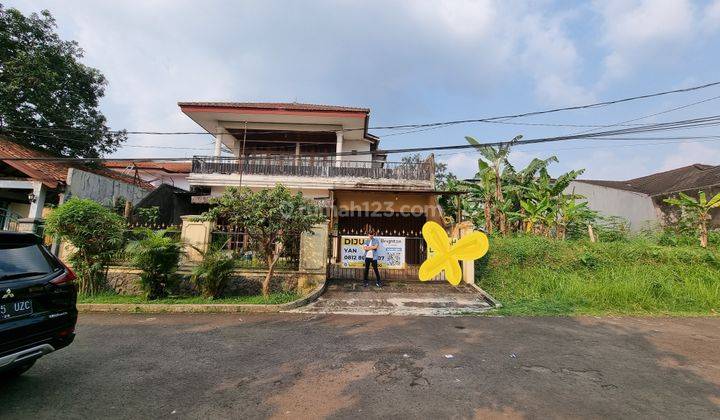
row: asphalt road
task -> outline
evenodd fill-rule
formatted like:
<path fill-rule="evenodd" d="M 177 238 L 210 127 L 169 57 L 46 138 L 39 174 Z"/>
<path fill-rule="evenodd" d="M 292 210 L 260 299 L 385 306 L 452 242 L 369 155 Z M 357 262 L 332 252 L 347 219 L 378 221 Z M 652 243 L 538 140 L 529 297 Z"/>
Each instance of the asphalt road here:
<path fill-rule="evenodd" d="M 89 418 L 367 418 L 472 418 L 720 418 L 720 318 L 630 319 L 562 318 L 496 318 L 480 317 L 444 318 L 291 314 L 265 315 L 190 314 L 186 315 L 83 315 L 78 326 L 78 336 L 73 346 L 41 359 L 31 371 L 14 381 L 0 385 L 0 419 Z"/>

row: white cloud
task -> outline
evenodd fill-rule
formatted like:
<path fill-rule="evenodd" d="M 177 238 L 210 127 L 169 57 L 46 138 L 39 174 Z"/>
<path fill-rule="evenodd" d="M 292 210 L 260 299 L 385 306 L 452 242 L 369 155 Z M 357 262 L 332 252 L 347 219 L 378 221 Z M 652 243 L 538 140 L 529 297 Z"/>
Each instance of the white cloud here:
<path fill-rule="evenodd" d="M 445 156 L 440 156 L 438 160 L 447 164 L 449 172 L 451 172 L 461 179 L 465 179 L 472 178 L 478 170 L 478 157 L 477 153 L 469 152 L 464 152 Z"/>
<path fill-rule="evenodd" d="M 705 9 L 703 13 L 702 24 L 703 29 L 708 32 L 712 33 L 720 30 L 720 0 L 713 0 Z"/>
<path fill-rule="evenodd" d="M 422 0 L 418 1 L 410 1 L 406 3 L 409 10 L 422 20 L 433 21 L 440 27 L 457 38 L 472 39 L 488 36 L 498 17 L 498 12 L 493 1 L 487 0 L 445 0 L 439 1 Z"/>
<path fill-rule="evenodd" d="M 535 80 L 535 92 L 537 96 L 544 99 L 550 104 L 563 105 L 573 105 L 583 103 L 593 102 L 595 98 L 589 90 L 576 82 L 577 76 L 583 64 L 574 42 L 568 37 L 563 27 L 565 17 L 549 18 L 534 14 L 526 16 L 520 23 L 519 27 L 522 34 L 522 46 L 519 56 L 521 62 Z"/>
<path fill-rule="evenodd" d="M 626 180 L 650 174 L 656 166 L 655 157 L 646 153 L 628 152 L 627 148 L 615 150 L 609 149 L 589 149 L 582 152 L 584 153 L 571 162 L 574 169 L 584 168 L 587 171 L 579 178 L 586 179 L 617 180 Z M 561 162 L 566 161 L 561 154 L 560 156 Z"/>
<path fill-rule="evenodd" d="M 715 165 L 720 165 L 720 147 L 714 144 L 697 142 L 693 143 L 689 142 L 684 142 L 679 144 L 674 152 L 667 155 L 663 162 L 661 170 L 669 170 L 697 163 Z"/>
<path fill-rule="evenodd" d="M 565 25 L 577 16 L 571 13 L 545 14 L 542 7 L 531 7 L 513 2 L 474 1 L 462 0 L 445 0 L 441 2 L 420 1 L 409 3 L 411 12 L 421 23 L 434 31 L 441 40 L 449 35 L 454 39 L 445 46 L 455 50 L 462 48 L 471 53 L 465 57 L 471 68 L 491 68 L 495 72 L 508 76 L 519 73 L 530 78 L 534 85 L 535 96 L 544 104 L 555 105 L 570 105 L 591 101 L 595 98 L 588 89 L 580 85 L 577 80 L 583 64 L 574 41 L 566 34 Z M 478 67 L 471 65 L 478 61 Z"/>
<path fill-rule="evenodd" d="M 696 18 L 694 5 L 687 0 L 636 0 L 632 2 L 624 0 L 604 0 L 594 2 L 595 9 L 603 18 L 603 32 L 602 43 L 610 50 L 604 61 L 606 79 L 610 80 L 623 77 L 631 73 L 636 66 L 651 57 L 656 66 L 664 60 L 672 60 L 673 50 L 687 44 L 695 34 Z"/>
<path fill-rule="evenodd" d="M 448 164 L 448 170 L 457 176 L 462 179 L 472 178 L 478 170 L 478 164 L 479 154 L 473 150 L 469 149 L 463 152 L 444 155 L 439 155 L 437 160 Z M 511 164 L 518 170 L 523 168 L 535 158 L 544 158 L 548 157 L 537 152 L 529 152 L 518 150 L 512 150 L 509 157 Z"/>

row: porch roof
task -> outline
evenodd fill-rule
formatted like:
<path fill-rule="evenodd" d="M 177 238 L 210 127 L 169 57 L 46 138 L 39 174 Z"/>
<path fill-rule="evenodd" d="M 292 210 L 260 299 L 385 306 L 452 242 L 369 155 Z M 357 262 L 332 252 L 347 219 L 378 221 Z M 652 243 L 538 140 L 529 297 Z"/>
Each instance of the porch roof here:
<path fill-rule="evenodd" d="M 317 104 L 300 103 L 294 102 L 290 103 L 270 102 L 178 102 L 179 107 L 199 107 L 251 109 L 268 110 L 310 111 L 331 112 L 356 112 L 369 113 L 371 109 L 365 108 Z"/>

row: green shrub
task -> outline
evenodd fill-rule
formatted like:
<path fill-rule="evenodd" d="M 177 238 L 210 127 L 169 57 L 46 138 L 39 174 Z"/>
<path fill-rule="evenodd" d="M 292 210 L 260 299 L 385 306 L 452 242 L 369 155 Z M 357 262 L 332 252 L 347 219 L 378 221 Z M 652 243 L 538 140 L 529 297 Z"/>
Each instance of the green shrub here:
<path fill-rule="evenodd" d="M 599 217 L 594 227 L 598 240 L 602 242 L 612 242 L 624 240 L 628 238 L 630 234 L 629 222 L 623 218 L 615 216 L 610 216 L 606 217 Z"/>
<path fill-rule="evenodd" d="M 203 296 L 212 298 L 216 298 L 220 297 L 227 286 L 231 277 L 232 272 L 235 267 L 235 260 L 232 254 L 224 251 L 223 246 L 212 245 L 209 250 L 202 252 L 202 261 L 193 269 L 191 280 L 198 288 Z"/>
<path fill-rule="evenodd" d="M 594 268 L 598 266 L 599 264 L 599 260 L 595 254 L 586 251 L 581 254 L 579 258 L 579 262 L 584 266 L 590 268 Z"/>
<path fill-rule="evenodd" d="M 176 273 L 182 252 L 182 245 L 175 237 L 167 235 L 167 230 L 154 231 L 147 229 L 138 229 L 137 233 L 141 238 L 128 244 L 126 251 L 132 265 L 142 271 L 140 278 L 141 285 L 146 294 L 148 299 L 157 299 L 167 296 L 169 288 L 174 285 L 176 278 Z"/>
<path fill-rule="evenodd" d="M 79 288 L 81 293 L 88 294 L 95 294 L 100 290 L 105 279 L 106 268 L 116 252 L 121 249 L 123 244 L 124 220 L 118 215 L 94 201 L 87 199 L 72 198 L 54 209 L 46 219 L 46 233 L 71 243 L 75 248 L 69 259 L 78 276 Z"/>
<path fill-rule="evenodd" d="M 143 225 L 152 225 L 156 224 L 159 220 L 160 215 L 158 206 L 153 206 L 151 207 L 138 208 L 134 211 L 137 215 L 138 221 Z"/>

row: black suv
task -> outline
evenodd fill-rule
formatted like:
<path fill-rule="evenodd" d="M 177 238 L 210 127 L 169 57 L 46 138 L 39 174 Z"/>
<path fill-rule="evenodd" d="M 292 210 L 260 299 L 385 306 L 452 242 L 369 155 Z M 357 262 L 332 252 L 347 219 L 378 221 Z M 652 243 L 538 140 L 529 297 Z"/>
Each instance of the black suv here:
<path fill-rule="evenodd" d="M 69 345 L 74 340 L 74 332 L 77 319 L 75 274 L 43 246 L 40 238 L 34 234 L 22 233 L 0 232 L 0 377 L 19 375 L 31 367 L 39 357 Z"/>

